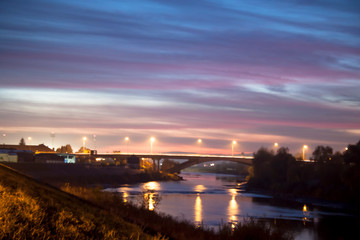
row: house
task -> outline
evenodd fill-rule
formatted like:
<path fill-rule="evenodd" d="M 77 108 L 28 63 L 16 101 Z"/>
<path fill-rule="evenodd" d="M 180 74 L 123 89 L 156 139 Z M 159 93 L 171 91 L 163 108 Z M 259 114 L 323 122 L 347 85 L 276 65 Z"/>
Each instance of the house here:
<path fill-rule="evenodd" d="M 0 162 L 18 162 L 18 157 L 17 153 L 11 150 L 6 150 L 0 149 Z"/>
<path fill-rule="evenodd" d="M 76 159 L 75 154 L 63 153 L 59 153 L 56 155 L 63 157 L 64 157 L 64 163 L 76 163 Z"/>
<path fill-rule="evenodd" d="M 56 152 L 45 145 L 44 144 L 36 145 L 14 145 L 2 144 L 4 145 L 0 145 L 0 149 L 7 149 L 18 150 L 27 151 L 31 151 L 35 153 L 54 153 Z"/>

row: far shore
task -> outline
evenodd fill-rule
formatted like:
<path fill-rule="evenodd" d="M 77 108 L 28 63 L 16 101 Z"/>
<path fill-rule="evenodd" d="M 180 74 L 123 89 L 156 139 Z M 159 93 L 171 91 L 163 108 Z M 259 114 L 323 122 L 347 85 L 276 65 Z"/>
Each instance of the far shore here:
<path fill-rule="evenodd" d="M 61 187 L 65 184 L 69 184 L 73 186 L 90 187 L 118 187 L 124 184 L 132 184 L 151 181 L 170 181 L 168 180 L 177 181 L 182 178 L 175 174 L 167 174 L 156 172 L 133 169 L 123 166 L 103 166 L 88 164 L 60 164 L 38 163 L 2 163 L 20 172 L 33 178 L 56 187 Z"/>

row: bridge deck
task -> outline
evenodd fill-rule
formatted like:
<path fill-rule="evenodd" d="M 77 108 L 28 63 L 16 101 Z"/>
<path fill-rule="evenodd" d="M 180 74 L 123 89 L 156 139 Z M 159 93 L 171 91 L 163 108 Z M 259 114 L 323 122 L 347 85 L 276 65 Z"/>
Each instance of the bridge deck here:
<path fill-rule="evenodd" d="M 194 154 L 173 154 L 165 153 L 167 154 L 158 153 L 154 154 L 148 153 L 98 153 L 91 156 L 99 157 L 106 156 L 111 157 L 113 156 L 122 157 L 126 158 L 134 155 L 140 158 L 146 158 L 163 159 L 161 158 L 168 159 L 187 159 L 187 160 L 196 158 L 197 159 L 208 159 L 209 161 L 213 160 L 217 160 L 221 159 L 225 161 L 226 160 L 251 160 L 254 158 L 251 156 L 238 156 L 220 155 L 216 155 Z M 90 154 L 82 153 L 76 153 L 76 155 L 81 156 L 87 156 Z"/>

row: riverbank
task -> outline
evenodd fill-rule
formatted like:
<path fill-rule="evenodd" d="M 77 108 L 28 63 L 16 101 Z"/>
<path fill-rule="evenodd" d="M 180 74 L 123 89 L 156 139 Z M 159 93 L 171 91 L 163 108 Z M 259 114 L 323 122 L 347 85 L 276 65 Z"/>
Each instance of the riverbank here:
<path fill-rule="evenodd" d="M 178 181 L 182 179 L 176 174 L 166 174 L 148 171 L 149 172 L 128 168 L 124 166 L 102 166 L 87 164 L 58 164 L 36 163 L 3 163 L 6 165 L 26 175 L 43 182 L 50 184 L 59 188 L 66 183 L 70 184 L 72 186 L 91 187 L 95 187 L 99 186 L 104 188 L 109 187 L 116 187 L 125 184 L 129 184 L 152 181 Z"/>
<path fill-rule="evenodd" d="M 0 222 L 1 226 L 0 233 L 0 239 L 138 239 L 159 240 L 163 238 L 160 235 L 152 236 L 144 232 L 141 228 L 134 224 L 127 222 L 120 216 L 111 213 L 107 210 L 67 193 L 61 191 L 51 186 L 44 184 L 0 164 Z"/>
<path fill-rule="evenodd" d="M 184 220 L 178 221 L 169 216 L 157 213 L 125 203 L 120 195 L 102 191 L 95 188 L 73 187 L 68 184 L 63 188 L 67 193 L 56 188 L 40 182 L 22 174 L 6 166 L 0 164 L 0 211 L 1 215 L 0 222 L 2 226 L 0 233 L 0 239 L 130 239 L 177 239 L 181 240 L 202 239 L 230 239 L 286 239 L 282 232 L 272 231 L 266 226 L 251 221 L 245 224 L 240 224 L 233 228 L 227 225 L 223 226 L 218 234 L 211 230 L 198 227 Z"/>

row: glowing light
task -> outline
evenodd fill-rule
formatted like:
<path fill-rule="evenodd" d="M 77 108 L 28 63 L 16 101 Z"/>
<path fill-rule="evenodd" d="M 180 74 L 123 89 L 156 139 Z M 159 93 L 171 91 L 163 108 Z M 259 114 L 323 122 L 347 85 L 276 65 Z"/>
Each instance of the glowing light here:
<path fill-rule="evenodd" d="M 206 187 L 203 185 L 196 185 L 194 188 L 195 192 L 200 193 L 204 191 L 205 189 L 206 191 Z"/>
<path fill-rule="evenodd" d="M 309 146 L 305 145 L 303 147 L 303 160 L 305 160 L 305 150 L 309 148 L 307 147 Z"/>
<path fill-rule="evenodd" d="M 237 143 L 234 139 L 232 142 L 232 158 L 234 155 L 234 147 Z"/>
<path fill-rule="evenodd" d="M 303 212 L 307 212 L 307 207 L 304 203 L 303 210 Z"/>
<path fill-rule="evenodd" d="M 123 201 L 125 204 L 128 200 L 127 201 L 128 196 L 129 196 L 127 192 L 123 192 L 122 197 L 123 197 Z"/>
<path fill-rule="evenodd" d="M 274 143 L 274 147 L 278 147 L 278 143 L 276 143 L 278 142 Z"/>
<path fill-rule="evenodd" d="M 153 151 L 153 143 L 154 143 L 156 139 L 153 137 L 151 137 L 150 140 L 150 146 L 151 150 L 150 152 L 152 155 Z"/>
<path fill-rule="evenodd" d="M 197 141 L 199 144 L 202 143 L 202 139 L 198 139 Z"/>
<path fill-rule="evenodd" d="M 124 139 L 126 143 L 126 152 L 130 152 L 128 150 L 128 143 L 130 139 L 129 137 L 125 137 Z"/>
<path fill-rule="evenodd" d="M 237 190 L 235 189 L 228 189 L 228 190 L 230 194 L 230 195 L 235 196 L 237 195 Z M 239 183 L 239 185 L 240 185 L 240 184 Z"/>
<path fill-rule="evenodd" d="M 236 189 L 229 189 L 229 192 L 232 197 L 230 201 L 229 200 L 229 205 L 227 209 L 228 221 L 231 225 L 231 226 L 233 230 L 236 226 L 237 222 L 237 216 L 239 213 L 238 205 L 236 201 L 236 197 L 237 193 Z"/>
<path fill-rule="evenodd" d="M 306 205 L 304 203 L 303 207 L 302 212 L 303 210 L 303 214 L 304 216 L 302 220 L 303 220 L 303 223 L 305 226 L 307 221 L 308 223 L 308 219 L 309 213 Z"/>
<path fill-rule="evenodd" d="M 200 224 L 202 221 L 202 204 L 200 194 L 198 194 L 195 201 L 195 223 Z"/>
<path fill-rule="evenodd" d="M 153 211 L 155 207 L 154 206 L 154 201 L 153 196 L 154 198 L 154 193 L 149 193 L 149 210 L 152 211 Z"/>
<path fill-rule="evenodd" d="M 143 185 L 143 186 L 146 190 L 153 191 L 158 190 L 156 191 L 160 190 L 160 186 L 159 183 L 155 182 L 148 182 Z"/>
<path fill-rule="evenodd" d="M 83 137 L 82 141 L 83 139 L 83 153 L 85 153 L 85 143 L 87 139 L 87 137 Z"/>

